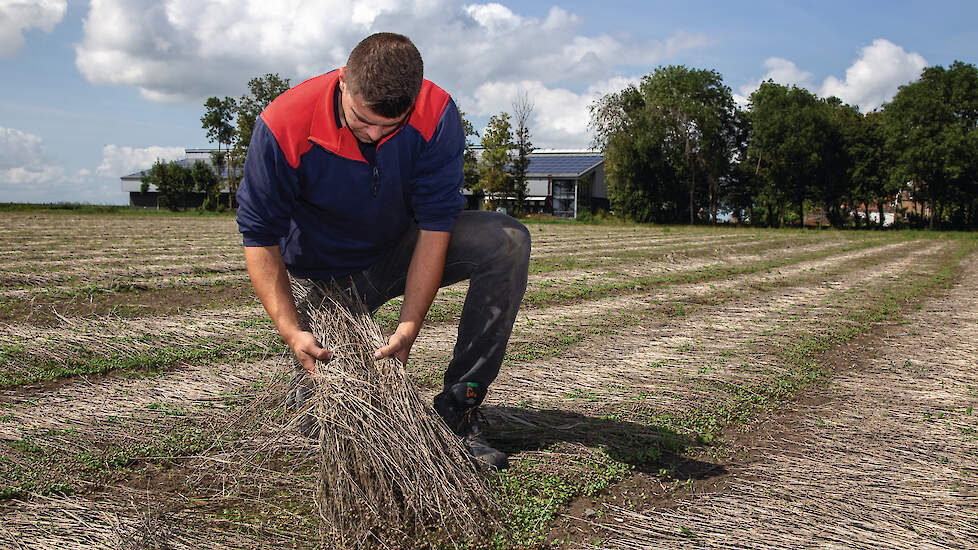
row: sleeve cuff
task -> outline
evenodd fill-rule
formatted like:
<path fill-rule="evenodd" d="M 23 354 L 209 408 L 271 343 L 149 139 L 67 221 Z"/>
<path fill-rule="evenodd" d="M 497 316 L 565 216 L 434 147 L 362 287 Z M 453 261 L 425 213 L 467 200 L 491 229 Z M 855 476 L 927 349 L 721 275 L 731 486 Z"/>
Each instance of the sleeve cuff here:
<path fill-rule="evenodd" d="M 281 238 L 273 235 L 249 232 L 247 232 L 242 234 L 243 245 L 246 247 L 262 247 L 279 245 Z"/>
<path fill-rule="evenodd" d="M 448 218 L 446 219 L 418 221 L 418 227 L 423 230 L 432 231 L 450 232 L 454 229 L 455 219 L 453 218 Z"/>

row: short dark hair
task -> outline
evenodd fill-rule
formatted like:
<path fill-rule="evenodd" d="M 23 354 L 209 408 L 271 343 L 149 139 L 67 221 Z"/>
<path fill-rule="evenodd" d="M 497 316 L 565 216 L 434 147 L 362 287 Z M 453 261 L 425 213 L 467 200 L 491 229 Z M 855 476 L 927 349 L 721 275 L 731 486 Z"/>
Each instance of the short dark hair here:
<path fill-rule="evenodd" d="M 351 93 L 360 95 L 368 108 L 378 115 L 388 118 L 395 118 L 407 112 L 417 98 L 423 79 L 423 61 L 418 50 L 408 37 L 399 34 L 383 32 L 374 34 L 364 39 L 354 48 L 349 57 L 346 69 L 346 81 Z"/>

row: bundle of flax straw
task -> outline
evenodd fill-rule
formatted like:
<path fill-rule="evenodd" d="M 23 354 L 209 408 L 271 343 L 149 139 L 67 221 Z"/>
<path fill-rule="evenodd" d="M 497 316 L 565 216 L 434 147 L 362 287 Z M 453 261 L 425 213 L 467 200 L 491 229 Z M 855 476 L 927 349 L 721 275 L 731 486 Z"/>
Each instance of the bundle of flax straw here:
<path fill-rule="evenodd" d="M 367 543 L 401 548 L 411 541 L 417 545 L 466 544 L 480 546 L 492 531 L 496 509 L 482 479 L 459 440 L 421 396 L 397 359 L 374 360 L 373 352 L 387 342 L 381 330 L 356 294 L 334 285 L 325 292 L 323 304 L 298 304 L 308 312 L 309 329 L 321 343 L 335 353 L 329 362 L 318 362 L 314 396 L 300 415 L 311 413 L 318 423 L 321 470 L 316 499 L 319 512 L 336 544 L 359 547 Z M 298 287 L 295 294 L 300 301 L 304 293 Z"/>

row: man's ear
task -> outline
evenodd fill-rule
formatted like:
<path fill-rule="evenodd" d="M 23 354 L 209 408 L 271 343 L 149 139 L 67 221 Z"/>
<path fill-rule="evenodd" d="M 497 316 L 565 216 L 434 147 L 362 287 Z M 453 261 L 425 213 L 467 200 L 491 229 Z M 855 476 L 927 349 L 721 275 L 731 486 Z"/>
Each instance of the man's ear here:
<path fill-rule="evenodd" d="M 345 91 L 346 83 L 346 67 L 342 67 L 339 69 L 338 80 L 341 87 L 341 91 Z"/>

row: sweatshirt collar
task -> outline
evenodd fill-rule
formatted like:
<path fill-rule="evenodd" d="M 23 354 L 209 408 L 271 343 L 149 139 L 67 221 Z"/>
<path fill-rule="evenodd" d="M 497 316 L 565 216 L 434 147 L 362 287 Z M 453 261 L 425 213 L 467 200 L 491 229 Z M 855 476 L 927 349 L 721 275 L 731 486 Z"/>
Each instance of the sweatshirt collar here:
<path fill-rule="evenodd" d="M 339 114 L 336 110 L 334 98 L 337 92 L 339 83 L 338 76 L 340 71 L 336 70 L 328 86 L 328 91 L 316 102 L 311 121 L 309 140 L 338 155 L 353 160 L 366 162 L 359 148 L 356 138 L 348 128 L 338 126 Z"/>

